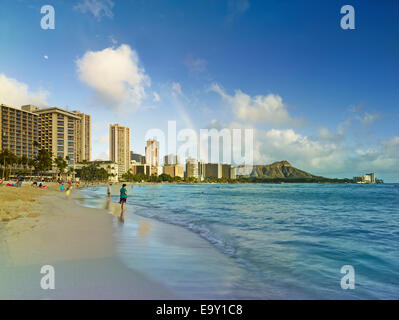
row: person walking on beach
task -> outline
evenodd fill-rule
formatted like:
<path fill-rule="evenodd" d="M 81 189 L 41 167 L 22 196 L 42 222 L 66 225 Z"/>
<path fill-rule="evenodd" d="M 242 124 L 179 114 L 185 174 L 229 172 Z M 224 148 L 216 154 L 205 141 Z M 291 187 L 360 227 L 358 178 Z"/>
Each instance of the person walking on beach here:
<path fill-rule="evenodd" d="M 124 220 L 124 214 L 127 198 L 127 193 L 126 184 L 123 184 L 121 189 L 120 190 L 120 197 L 121 211 L 121 215 L 120 217 L 123 222 Z"/>
<path fill-rule="evenodd" d="M 24 180 L 22 176 L 19 176 L 18 178 L 18 182 L 17 186 L 20 187 L 22 186 L 23 180 Z"/>

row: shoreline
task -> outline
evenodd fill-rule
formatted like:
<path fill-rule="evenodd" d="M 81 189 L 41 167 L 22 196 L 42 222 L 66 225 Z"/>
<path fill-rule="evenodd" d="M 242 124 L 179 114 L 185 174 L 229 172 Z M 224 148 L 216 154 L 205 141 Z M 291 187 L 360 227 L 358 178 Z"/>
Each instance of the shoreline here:
<path fill-rule="evenodd" d="M 70 200 L 66 199 L 65 194 L 54 190 L 47 190 L 35 202 L 34 209 L 40 212 L 33 221 L 28 220 L 27 214 L 22 214 L 12 220 L 1 222 L 0 229 L 0 258 L 2 271 L 0 273 L 0 299 L 158 299 L 178 299 L 178 297 L 163 285 L 126 266 L 116 258 L 115 243 L 113 236 L 115 217 L 109 214 L 104 210 L 83 207 L 75 203 L 76 191 L 72 193 Z M 40 286 L 40 281 L 43 276 L 40 272 L 42 265 L 52 265 L 55 270 L 55 290 L 43 290 Z M 28 192 L 30 187 L 10 188 L 6 190 L 0 190 L 0 194 L 6 192 Z"/>
<path fill-rule="evenodd" d="M 359 185 L 369 185 L 392 184 L 397 184 L 396 182 L 392 183 L 367 183 L 345 182 L 243 182 L 231 183 L 225 182 L 227 183 L 221 182 L 200 182 L 196 183 L 190 182 L 138 182 L 122 181 L 117 182 L 112 182 L 113 186 L 117 185 L 121 185 L 124 183 L 128 185 L 254 185 L 258 184 L 275 185 L 288 184 L 286 185 L 301 184 L 307 184 L 305 185 L 312 184 L 341 184 L 345 185 L 349 184 L 350 185 L 354 184 Z M 98 182 L 93 184 L 81 184 L 80 188 L 101 187 L 107 186 L 110 184 L 106 182 Z"/>
<path fill-rule="evenodd" d="M 46 190 L 35 202 L 35 209 L 41 212 L 35 219 L 33 229 L 28 223 L 28 218 L 20 217 L 14 220 L 0 223 L 0 299 L 53 299 L 57 300 L 72 299 L 167 299 L 172 300 L 189 299 L 205 299 L 260 298 L 256 291 L 238 288 L 232 278 L 249 279 L 250 275 L 228 256 L 220 252 L 210 243 L 196 234 L 182 227 L 142 216 L 128 210 L 123 225 L 118 218 L 120 208 L 118 204 L 106 201 L 105 197 L 97 199 L 94 206 L 84 205 L 91 197 L 74 189 L 69 199 L 65 198 L 65 193 L 54 190 Z M 55 270 L 55 290 L 41 290 L 40 281 L 43 276 L 40 272 L 43 265 L 52 265 Z M 8 192 L 28 192 L 31 187 L 2 189 Z"/>

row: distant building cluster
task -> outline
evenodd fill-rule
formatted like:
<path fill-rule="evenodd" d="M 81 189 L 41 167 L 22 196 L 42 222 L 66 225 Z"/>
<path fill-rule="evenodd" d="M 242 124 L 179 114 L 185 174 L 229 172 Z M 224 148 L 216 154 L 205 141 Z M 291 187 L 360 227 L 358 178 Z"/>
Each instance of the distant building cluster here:
<path fill-rule="evenodd" d="M 160 161 L 160 143 L 155 139 L 150 139 L 146 141 L 145 151 L 145 155 L 143 155 L 130 151 L 130 140 L 128 136 L 130 132 L 129 128 L 116 124 L 111 124 L 110 144 L 110 160 L 114 165 L 118 167 L 118 177 L 129 171 L 135 175 L 140 174 L 148 176 L 166 174 L 172 177 L 189 178 L 194 178 L 199 181 L 203 181 L 208 178 L 212 178 L 219 179 L 223 178 L 230 179 L 236 179 L 235 169 L 232 165 L 226 164 L 217 164 L 205 163 L 199 160 L 191 158 L 187 158 L 185 167 L 181 164 L 178 156 L 171 154 L 165 156 L 163 166 Z"/>
<path fill-rule="evenodd" d="M 44 149 L 52 154 L 53 159 L 60 157 L 66 159 L 69 167 L 79 169 L 89 164 L 95 164 L 100 168 L 104 168 L 110 176 L 110 180 L 116 182 L 121 176 L 129 171 L 133 174 L 154 175 L 159 176 L 164 173 L 172 177 L 191 178 L 201 181 L 210 178 L 219 179 L 223 178 L 230 179 L 236 179 L 235 169 L 231 164 L 209 163 L 188 157 L 184 166 L 177 155 L 170 154 L 165 156 L 162 167 L 160 160 L 160 143 L 155 139 L 146 140 L 145 155 L 134 153 L 130 148 L 130 128 L 119 124 L 111 124 L 109 136 L 109 161 L 91 161 L 91 116 L 78 111 L 71 111 L 56 107 L 42 108 L 31 105 L 25 105 L 20 108 L 0 104 L 0 151 L 7 149 L 18 157 L 25 157 L 33 160 L 37 155 L 39 149 Z"/>
<path fill-rule="evenodd" d="M 195 178 L 199 180 L 197 181 L 202 181 L 208 178 L 221 179 L 221 178 L 232 179 L 236 179 L 236 174 L 235 169 L 232 165 L 228 164 L 212 163 L 205 163 L 199 160 L 191 158 L 186 158 L 186 178 Z"/>
<path fill-rule="evenodd" d="M 380 180 L 376 179 L 375 174 L 376 173 L 369 173 L 362 176 L 353 177 L 354 182 L 359 183 L 370 183 L 374 184 L 375 183 L 379 183 Z"/>

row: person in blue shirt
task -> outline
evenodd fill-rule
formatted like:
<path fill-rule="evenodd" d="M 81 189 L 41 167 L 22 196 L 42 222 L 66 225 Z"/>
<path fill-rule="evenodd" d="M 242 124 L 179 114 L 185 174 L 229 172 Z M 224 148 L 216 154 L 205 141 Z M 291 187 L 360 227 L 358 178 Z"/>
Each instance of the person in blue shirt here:
<path fill-rule="evenodd" d="M 121 215 L 120 217 L 123 222 L 124 219 L 124 213 L 126 205 L 127 197 L 127 193 L 126 184 L 123 184 L 121 189 L 120 190 L 120 197 L 121 211 Z"/>

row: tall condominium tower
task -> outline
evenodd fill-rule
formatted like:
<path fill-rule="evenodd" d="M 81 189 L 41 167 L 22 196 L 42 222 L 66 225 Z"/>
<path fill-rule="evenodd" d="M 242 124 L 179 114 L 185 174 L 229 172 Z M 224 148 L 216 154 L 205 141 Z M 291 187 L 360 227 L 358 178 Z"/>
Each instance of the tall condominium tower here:
<path fill-rule="evenodd" d="M 69 157 L 68 163 L 69 167 L 74 165 L 76 157 L 76 129 L 77 121 L 81 119 L 79 116 L 71 112 L 55 107 L 36 110 L 35 112 L 39 117 L 39 141 L 41 147 L 51 152 L 54 158 L 59 156 L 64 158 Z"/>
<path fill-rule="evenodd" d="M 164 164 L 165 166 L 172 165 L 178 165 L 180 164 L 180 160 L 178 155 L 170 154 L 165 156 L 164 157 Z"/>
<path fill-rule="evenodd" d="M 38 115 L 28 110 L 19 109 L 1 104 L 0 107 L 0 151 L 7 149 L 19 157 L 24 156 L 31 159 L 36 156 L 37 150 L 33 145 L 34 141 L 38 141 Z"/>
<path fill-rule="evenodd" d="M 117 163 L 119 168 L 119 173 L 120 175 L 127 172 L 129 170 L 130 162 L 130 128 L 117 124 L 111 124 L 110 127 L 110 144 L 109 142 L 110 147 L 110 151 L 109 153 L 110 157 L 110 161 Z"/>
<path fill-rule="evenodd" d="M 85 114 L 78 111 L 74 111 L 72 112 L 80 118 L 80 119 L 76 121 L 75 132 L 75 142 L 76 146 L 75 159 L 76 163 L 80 163 L 84 161 L 91 161 L 91 119 L 90 115 Z"/>
<path fill-rule="evenodd" d="M 159 167 L 160 163 L 159 148 L 159 143 L 157 140 L 153 139 L 149 139 L 146 143 L 145 153 L 146 159 L 146 164 L 150 165 L 152 167 Z"/>

